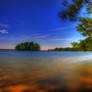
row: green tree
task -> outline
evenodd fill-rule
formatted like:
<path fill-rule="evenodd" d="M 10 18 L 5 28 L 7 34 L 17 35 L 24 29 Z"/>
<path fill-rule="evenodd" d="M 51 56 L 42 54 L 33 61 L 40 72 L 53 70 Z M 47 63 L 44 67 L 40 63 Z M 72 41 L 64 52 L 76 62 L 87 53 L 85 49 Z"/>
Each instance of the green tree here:
<path fill-rule="evenodd" d="M 77 42 L 73 42 L 71 43 L 73 47 L 74 48 L 78 48 L 79 47 L 79 43 Z"/>
<path fill-rule="evenodd" d="M 88 49 L 87 44 L 86 40 L 80 40 L 79 47 L 81 49 L 85 51 L 87 51 L 87 47 Z"/>
<path fill-rule="evenodd" d="M 39 51 L 40 49 L 40 45 L 38 43 L 32 42 L 25 42 L 23 43 L 18 44 L 15 46 L 15 50 L 26 50 L 35 51 Z"/>
<path fill-rule="evenodd" d="M 89 16 L 89 14 L 92 14 L 92 1 L 90 0 L 71 0 L 71 2 L 69 2 L 67 1 L 69 0 L 65 0 L 63 1 L 68 3 L 64 4 L 64 6 L 67 8 L 65 10 L 60 13 L 60 17 L 66 19 L 75 20 L 79 20 L 80 22 L 77 27 L 77 31 L 81 32 L 83 36 L 92 37 L 92 18 L 88 17 L 84 16 L 86 17 L 82 17 L 78 14 L 80 14 L 82 7 L 83 9 L 85 5 L 86 11 L 87 16 Z"/>
<path fill-rule="evenodd" d="M 92 38 L 87 38 L 84 40 L 80 41 L 80 48 L 81 48 L 88 51 L 92 51 Z"/>
<path fill-rule="evenodd" d="M 92 51 L 92 38 L 87 38 L 83 40 L 82 41 L 81 39 L 79 43 L 75 42 L 72 43 L 74 49 L 75 48 L 79 48 L 79 50 L 88 51 Z"/>
<path fill-rule="evenodd" d="M 77 31 L 81 32 L 83 36 L 92 37 L 92 18 L 81 18 L 80 20 L 80 24 L 78 24 L 77 29 Z"/>
<path fill-rule="evenodd" d="M 92 0 L 71 0 L 71 2 L 68 1 L 70 0 L 64 0 L 63 6 L 64 5 L 65 6 L 64 11 L 63 11 L 59 13 L 60 18 L 65 19 L 69 19 L 70 21 L 74 21 L 78 20 L 79 22 L 79 24 L 77 26 L 77 31 L 79 31 L 82 35 L 86 37 L 86 39 L 82 40 L 78 43 L 74 42 L 72 44 L 74 49 L 75 48 L 79 48 L 85 50 L 92 50 L 92 18 L 88 15 L 91 15 L 92 13 Z M 82 17 L 80 13 L 83 7 L 84 8 L 86 9 L 85 15 Z M 83 13 L 84 15 L 84 12 Z"/>
<path fill-rule="evenodd" d="M 92 12 L 92 1 L 90 0 L 71 0 L 71 3 L 70 0 L 64 0 L 63 4 L 65 7 L 63 11 L 59 12 L 59 14 L 60 18 L 64 19 L 68 19 L 72 21 L 79 20 L 80 20 L 80 16 L 79 15 L 83 7 L 84 8 L 85 6 L 86 10 L 86 14 L 91 14 Z M 84 13 L 83 12 L 83 14 L 84 14 Z"/>

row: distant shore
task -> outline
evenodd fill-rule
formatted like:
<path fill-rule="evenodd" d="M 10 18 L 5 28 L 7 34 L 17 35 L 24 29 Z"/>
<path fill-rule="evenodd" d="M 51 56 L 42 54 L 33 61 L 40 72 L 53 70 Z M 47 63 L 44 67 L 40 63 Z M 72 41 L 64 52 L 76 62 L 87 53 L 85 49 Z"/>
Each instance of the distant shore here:
<path fill-rule="evenodd" d="M 92 51 L 92 49 L 86 50 L 79 48 L 65 47 L 67 48 L 58 48 L 52 49 L 48 49 L 48 51 Z"/>
<path fill-rule="evenodd" d="M 49 51 L 92 51 L 92 50 L 85 50 L 78 48 L 72 48 L 68 47 L 66 48 L 58 48 L 45 50 L 38 50 L 40 51 L 44 51 L 42 52 Z M 0 51 L 16 51 L 18 50 L 12 49 L 0 49 Z M 19 50 L 22 51 L 31 51 L 29 50 Z"/>
<path fill-rule="evenodd" d="M 0 49 L 1 50 L 16 50 L 14 49 Z"/>

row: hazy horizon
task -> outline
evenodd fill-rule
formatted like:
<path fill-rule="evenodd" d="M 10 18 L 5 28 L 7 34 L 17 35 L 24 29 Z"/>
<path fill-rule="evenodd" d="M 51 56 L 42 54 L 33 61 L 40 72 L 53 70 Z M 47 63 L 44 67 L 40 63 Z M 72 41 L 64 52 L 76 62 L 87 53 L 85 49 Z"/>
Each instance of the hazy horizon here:
<path fill-rule="evenodd" d="M 56 47 L 66 47 L 71 46 L 71 42 L 79 41 L 80 39 L 84 39 L 84 38 L 80 33 L 76 31 L 76 26 L 77 22 L 73 22 L 62 20 L 59 18 L 58 13 L 63 10 L 63 6 L 61 5 L 62 1 L 63 0 L 38 0 L 21 0 L 12 0 L 14 1 L 8 0 L 4 0 L 0 1 L 0 9 L 1 13 L 0 18 L 0 48 L 3 49 L 13 49 L 17 43 L 23 42 L 26 41 L 33 41 L 39 43 L 41 46 L 42 50 L 52 49 Z"/>

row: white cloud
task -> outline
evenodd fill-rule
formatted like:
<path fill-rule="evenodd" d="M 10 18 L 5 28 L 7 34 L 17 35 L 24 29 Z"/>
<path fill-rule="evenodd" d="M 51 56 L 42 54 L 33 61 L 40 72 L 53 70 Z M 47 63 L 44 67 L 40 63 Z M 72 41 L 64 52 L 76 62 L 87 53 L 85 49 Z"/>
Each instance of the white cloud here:
<path fill-rule="evenodd" d="M 4 29 L 2 29 L 1 31 L 0 29 L 0 33 L 4 34 L 8 34 L 8 31 Z"/>

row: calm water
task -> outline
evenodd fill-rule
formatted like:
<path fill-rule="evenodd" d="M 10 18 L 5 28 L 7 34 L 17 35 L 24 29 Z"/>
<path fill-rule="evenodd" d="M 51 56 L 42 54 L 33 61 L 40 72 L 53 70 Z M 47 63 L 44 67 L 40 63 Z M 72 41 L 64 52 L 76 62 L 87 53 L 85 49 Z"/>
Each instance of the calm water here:
<path fill-rule="evenodd" d="M 19 51 L 21 52 L 15 51 L 0 51 L 0 92 L 90 92 L 88 91 L 92 92 L 92 52 L 56 52 L 56 54 L 53 53 L 55 52 L 25 52 Z"/>

